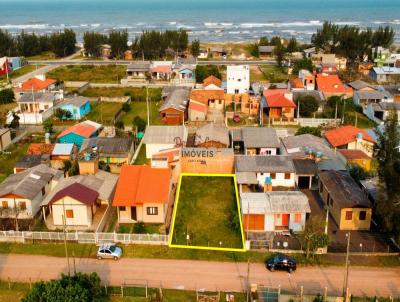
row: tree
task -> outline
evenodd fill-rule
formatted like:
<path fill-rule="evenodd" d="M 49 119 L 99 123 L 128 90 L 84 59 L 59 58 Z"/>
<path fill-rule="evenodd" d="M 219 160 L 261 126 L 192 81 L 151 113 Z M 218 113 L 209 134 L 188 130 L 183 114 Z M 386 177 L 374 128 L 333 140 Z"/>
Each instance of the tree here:
<path fill-rule="evenodd" d="M 146 123 L 144 119 L 143 119 L 139 116 L 135 116 L 133 120 L 133 126 L 136 127 L 138 132 L 142 132 L 144 131 L 146 127 Z"/>
<path fill-rule="evenodd" d="M 108 38 L 108 43 L 110 44 L 111 48 L 111 55 L 115 58 L 119 59 L 123 57 L 124 52 L 128 49 L 128 33 L 125 29 L 124 31 L 111 31 Z"/>
<path fill-rule="evenodd" d="M 117 129 L 121 129 L 122 130 L 124 129 L 124 125 L 123 121 L 119 120 L 120 121 L 116 121 L 114 125 Z"/>
<path fill-rule="evenodd" d="M 192 41 L 191 46 L 191 50 L 190 48 L 191 53 L 194 57 L 198 57 L 200 54 L 200 41 L 197 39 L 196 39 Z"/>
<path fill-rule="evenodd" d="M 292 37 L 289 41 L 288 45 L 287 46 L 287 52 L 290 53 L 296 52 L 298 49 L 298 45 L 297 41 L 295 37 Z"/>
<path fill-rule="evenodd" d="M 69 160 L 64 160 L 63 163 L 63 167 L 64 175 L 71 169 L 72 165 L 71 161 Z"/>
<path fill-rule="evenodd" d="M 213 65 L 197 65 L 195 70 L 196 80 L 197 83 L 201 83 L 205 80 L 204 79 L 211 75 L 213 75 L 218 78 L 221 78 L 221 74 L 217 66 Z"/>
<path fill-rule="evenodd" d="M 72 117 L 72 113 L 68 110 L 65 110 L 65 117 L 67 120 L 71 118 Z"/>
<path fill-rule="evenodd" d="M 15 55 L 15 51 L 16 49 L 15 45 L 15 41 L 12 35 L 7 31 L 0 29 L 0 57 L 6 56 L 10 56 Z"/>
<path fill-rule="evenodd" d="M 57 108 L 54 112 L 54 116 L 59 120 L 63 120 L 65 118 L 66 114 L 66 110 L 65 110 L 61 108 Z"/>
<path fill-rule="evenodd" d="M 266 46 L 270 45 L 269 42 L 268 38 L 264 36 L 260 38 L 259 43 L 260 46 Z"/>
<path fill-rule="evenodd" d="M 301 96 L 296 99 L 297 109 L 298 110 L 300 110 L 300 116 L 304 117 L 308 117 L 312 116 L 313 113 L 317 111 L 319 107 L 319 103 L 317 99 L 311 95 L 304 95 L 306 96 Z"/>
<path fill-rule="evenodd" d="M 76 40 L 76 36 L 74 31 L 70 29 L 64 29 L 64 31 L 62 32 L 53 33 L 50 38 L 50 42 L 52 49 L 56 56 L 60 57 L 64 57 L 73 54 L 75 51 Z"/>
<path fill-rule="evenodd" d="M 102 49 L 101 48 L 103 44 L 107 42 L 108 38 L 106 35 L 91 31 L 93 32 L 85 32 L 83 36 L 84 44 L 84 48 L 87 56 L 92 57 L 100 57 Z"/>
<path fill-rule="evenodd" d="M 321 129 L 317 127 L 304 126 L 299 128 L 298 129 L 295 134 L 296 136 L 306 134 L 311 134 L 318 137 L 322 137 Z"/>
<path fill-rule="evenodd" d="M 282 44 L 281 37 L 277 36 L 273 36 L 275 37 L 272 37 L 270 41 L 270 45 L 275 46 L 282 46 Z"/>
<path fill-rule="evenodd" d="M 300 236 L 300 241 L 302 246 L 306 253 L 306 258 L 309 259 L 310 255 L 314 255 L 318 248 L 323 248 L 328 246 L 329 242 L 329 236 L 324 232 L 325 228 L 325 221 L 322 216 L 318 216 L 314 215 L 309 218 L 306 222 L 304 232 Z"/>
<path fill-rule="evenodd" d="M 259 44 L 255 43 L 249 45 L 249 52 L 251 56 L 258 58 L 260 56 L 259 49 Z"/>
<path fill-rule="evenodd" d="M 275 47 L 274 51 L 274 55 L 275 55 L 278 66 L 281 67 L 283 66 L 283 62 L 285 59 L 286 55 L 286 51 L 283 45 L 279 44 Z"/>
<path fill-rule="evenodd" d="M 49 118 L 48 118 L 43 121 L 43 129 L 44 129 L 46 133 L 50 133 L 50 134 L 54 132 L 53 127 L 53 123 L 51 119 Z"/>
<path fill-rule="evenodd" d="M 0 90 L 0 104 L 5 104 L 12 103 L 15 99 L 14 91 L 10 88 L 11 89 L 6 89 Z"/>
<path fill-rule="evenodd" d="M 383 230 L 394 235 L 397 241 L 400 242 L 400 224 L 397 222 L 400 221 L 400 153 L 399 148 L 400 140 L 400 136 L 398 132 L 398 121 L 397 112 L 394 111 L 389 114 L 382 131 L 378 127 L 375 131 L 378 137 L 378 150 L 376 156 L 379 165 L 378 170 L 379 179 L 381 184 L 378 193 L 376 209 L 382 224 Z"/>
<path fill-rule="evenodd" d="M 13 111 L 12 116 L 13 118 L 10 124 L 10 128 L 16 129 L 19 128 L 19 123 L 20 117 L 14 112 Z"/>
<path fill-rule="evenodd" d="M 131 109 L 131 107 L 129 103 L 123 103 L 122 108 L 123 111 L 125 112 L 129 112 Z"/>
<path fill-rule="evenodd" d="M 25 302 L 35 302 L 39 301 L 58 302 L 93 302 L 102 300 L 105 296 L 105 292 L 101 285 L 101 281 L 96 273 L 86 274 L 78 273 L 72 276 L 68 276 L 63 274 L 59 280 L 53 280 L 46 282 L 41 281 L 34 284 L 29 293 L 20 301 Z"/>
<path fill-rule="evenodd" d="M 293 66 L 292 74 L 297 75 L 298 75 L 299 71 L 304 69 L 309 71 L 312 72 L 313 70 L 313 65 L 312 60 L 307 58 L 303 58 L 303 59 L 296 61 Z"/>
<path fill-rule="evenodd" d="M 350 175 L 352 176 L 352 178 L 358 182 L 361 180 L 364 180 L 368 178 L 369 177 L 369 173 L 359 165 L 354 164 L 350 166 L 348 170 Z"/>
<path fill-rule="evenodd" d="M 75 160 L 72 164 L 69 170 L 68 169 L 69 176 L 72 176 L 79 175 L 80 171 L 79 170 L 79 165 L 77 160 Z"/>

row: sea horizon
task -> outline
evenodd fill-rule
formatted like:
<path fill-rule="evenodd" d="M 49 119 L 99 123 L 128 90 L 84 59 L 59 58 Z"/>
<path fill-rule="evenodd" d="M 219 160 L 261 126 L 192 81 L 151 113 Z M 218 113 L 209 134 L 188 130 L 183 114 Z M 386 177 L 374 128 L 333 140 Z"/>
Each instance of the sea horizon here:
<path fill-rule="evenodd" d="M 190 40 L 199 39 L 204 42 L 253 41 L 263 36 L 271 37 L 277 35 L 285 38 L 296 37 L 300 42 L 309 43 L 313 33 L 327 20 L 339 25 L 353 25 L 362 28 L 375 28 L 388 25 L 394 28 L 396 32 L 395 43 L 400 43 L 400 3 L 387 0 L 310 0 L 305 3 L 292 0 L 213 0 L 196 1 L 192 0 L 95 0 L 88 0 L 84 1 L 72 0 L 0 0 L 0 10 L 2 14 L 0 21 L 0 28 L 15 34 L 21 31 L 34 32 L 41 34 L 50 33 L 68 28 L 76 30 L 78 41 L 82 41 L 83 32 L 88 31 L 108 32 L 112 30 L 128 30 L 131 40 L 145 30 L 174 30 L 182 28 L 188 31 Z"/>

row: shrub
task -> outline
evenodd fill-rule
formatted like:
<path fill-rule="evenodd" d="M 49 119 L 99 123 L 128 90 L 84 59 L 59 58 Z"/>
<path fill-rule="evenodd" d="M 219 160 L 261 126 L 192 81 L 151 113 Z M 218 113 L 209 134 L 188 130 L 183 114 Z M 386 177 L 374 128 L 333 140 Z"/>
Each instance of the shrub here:
<path fill-rule="evenodd" d="M 4 90 L 0 90 L 0 104 L 6 104 L 11 103 L 15 100 L 15 96 L 13 90 L 11 89 L 2 89 Z"/>
<path fill-rule="evenodd" d="M 142 234 L 146 233 L 146 229 L 144 224 L 143 222 L 139 222 L 135 224 L 134 225 L 133 229 L 134 233 L 138 234 Z"/>

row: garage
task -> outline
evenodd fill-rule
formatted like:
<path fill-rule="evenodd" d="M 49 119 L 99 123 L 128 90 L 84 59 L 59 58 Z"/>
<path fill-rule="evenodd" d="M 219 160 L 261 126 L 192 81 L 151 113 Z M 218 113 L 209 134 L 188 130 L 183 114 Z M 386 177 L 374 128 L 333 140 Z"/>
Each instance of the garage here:
<path fill-rule="evenodd" d="M 298 182 L 297 184 L 300 190 L 301 189 L 309 189 L 310 183 L 310 179 L 313 177 L 311 176 L 299 176 L 298 178 Z"/>
<path fill-rule="evenodd" d="M 310 159 L 293 159 L 293 162 L 295 169 L 297 177 L 296 178 L 296 182 L 299 189 L 310 189 L 312 185 L 314 178 L 317 173 L 318 170 L 317 165 L 314 160 Z"/>
<path fill-rule="evenodd" d="M 262 214 L 244 214 L 243 217 L 243 226 L 245 230 L 258 231 L 264 231 L 264 222 L 265 216 Z"/>

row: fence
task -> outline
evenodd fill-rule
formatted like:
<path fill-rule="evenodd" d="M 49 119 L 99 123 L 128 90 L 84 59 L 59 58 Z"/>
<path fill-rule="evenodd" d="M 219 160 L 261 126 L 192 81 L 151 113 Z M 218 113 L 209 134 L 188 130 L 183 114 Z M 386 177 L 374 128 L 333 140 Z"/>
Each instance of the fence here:
<path fill-rule="evenodd" d="M 21 242 L 23 243 L 33 241 L 62 241 L 66 238 L 67 241 L 71 241 L 79 243 L 97 244 L 106 243 L 140 244 L 157 245 L 168 245 L 168 235 L 156 234 L 134 234 L 112 233 L 98 233 L 76 232 L 68 232 L 64 234 L 63 232 L 36 232 L 24 231 L 20 232 L 16 231 L 0 231 L 0 242 Z"/>
<path fill-rule="evenodd" d="M 313 127 L 317 127 L 323 125 L 339 125 L 341 121 L 340 119 L 336 119 L 322 118 L 299 118 L 298 120 L 298 124 L 303 127 L 306 126 Z"/>

